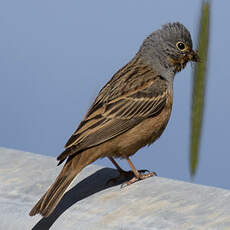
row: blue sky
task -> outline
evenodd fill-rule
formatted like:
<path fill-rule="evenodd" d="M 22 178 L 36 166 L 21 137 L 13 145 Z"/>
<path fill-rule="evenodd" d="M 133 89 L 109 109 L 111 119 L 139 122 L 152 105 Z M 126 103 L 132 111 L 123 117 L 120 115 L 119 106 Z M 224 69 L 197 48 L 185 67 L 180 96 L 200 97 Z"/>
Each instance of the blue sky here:
<path fill-rule="evenodd" d="M 133 57 L 146 36 L 167 22 L 181 21 L 191 32 L 195 45 L 201 0 L 186 1 L 182 0 L 166 1 L 137 1 L 133 0 L 101 1 L 69 1 L 45 0 L 35 1 L 13 1 L 0 1 L 0 26 L 1 30 L 0 43 L 0 105 L 1 109 L 0 122 L 0 146 L 19 149 L 46 155 L 57 156 L 63 149 L 65 143 L 81 120 L 100 89 L 112 76 L 115 72 Z M 228 73 L 229 59 L 228 55 L 230 36 L 227 19 L 229 15 L 230 2 L 225 0 L 220 2 L 212 0 L 212 9 L 211 32 L 206 109 L 199 167 L 194 182 L 197 183 L 230 189 L 229 174 L 230 153 L 229 148 L 229 124 L 230 110 L 228 97 L 230 78 Z M 156 171 L 160 176 L 182 180 L 189 181 L 189 130 L 191 99 L 192 67 L 188 65 L 186 69 L 177 75 L 174 84 L 174 105 L 172 115 L 168 125 L 162 137 L 150 147 L 140 149 L 132 159 L 137 168 L 145 168 Z M 111 163 L 106 159 L 95 162 L 101 165 L 112 167 Z M 126 161 L 119 161 L 124 168 L 128 168 Z"/>

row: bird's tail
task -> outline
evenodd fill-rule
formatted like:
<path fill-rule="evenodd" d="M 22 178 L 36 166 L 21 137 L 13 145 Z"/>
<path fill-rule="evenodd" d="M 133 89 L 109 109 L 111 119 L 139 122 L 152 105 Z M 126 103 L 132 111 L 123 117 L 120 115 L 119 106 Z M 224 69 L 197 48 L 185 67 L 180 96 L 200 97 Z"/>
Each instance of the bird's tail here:
<path fill-rule="evenodd" d="M 32 209 L 28 215 L 33 216 L 39 213 L 43 216 L 44 216 L 46 217 L 50 215 L 57 205 L 63 196 L 65 191 L 68 187 L 77 174 L 81 171 L 82 167 L 72 167 L 72 160 L 68 160 L 65 164 L 62 170 L 58 176 L 55 181 L 50 187 L 48 190 L 37 203 Z M 80 158 L 80 154 L 74 157 L 76 158 Z"/>

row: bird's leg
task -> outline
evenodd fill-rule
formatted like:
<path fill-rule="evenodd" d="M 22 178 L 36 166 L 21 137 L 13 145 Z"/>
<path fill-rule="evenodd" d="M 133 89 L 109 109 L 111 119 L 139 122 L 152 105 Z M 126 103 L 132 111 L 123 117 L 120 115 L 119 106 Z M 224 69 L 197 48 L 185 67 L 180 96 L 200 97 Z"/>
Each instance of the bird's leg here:
<path fill-rule="evenodd" d="M 112 157 L 108 157 L 111 161 L 115 167 L 116 167 L 120 174 L 124 174 L 122 173 L 127 172 L 121 168 L 118 164 Z"/>
<path fill-rule="evenodd" d="M 109 179 L 106 183 L 108 186 L 108 184 L 112 184 L 116 183 L 122 178 L 131 178 L 133 176 L 133 172 L 131 171 L 126 171 L 121 168 L 118 164 L 112 157 L 108 157 L 116 168 L 118 170 L 119 174 L 119 175 L 113 178 Z"/>
<path fill-rule="evenodd" d="M 149 172 L 145 174 L 144 174 L 137 170 L 129 158 L 130 157 L 126 157 L 126 159 L 128 162 L 133 172 L 134 176 L 132 179 L 122 184 L 125 185 L 129 185 L 135 183 L 136 181 L 145 179 L 150 177 L 158 175 L 154 172 Z"/>
<path fill-rule="evenodd" d="M 107 184 L 114 183 L 115 183 L 121 179 L 122 178 L 130 179 L 131 178 L 135 176 L 134 172 L 132 171 L 126 171 L 121 168 L 118 164 L 112 157 L 108 157 L 111 161 L 113 164 L 117 169 L 119 173 L 119 176 L 118 176 L 107 181 Z M 142 169 L 144 170 L 139 170 L 138 173 L 142 174 L 146 172 L 150 172 L 148 170 Z"/>

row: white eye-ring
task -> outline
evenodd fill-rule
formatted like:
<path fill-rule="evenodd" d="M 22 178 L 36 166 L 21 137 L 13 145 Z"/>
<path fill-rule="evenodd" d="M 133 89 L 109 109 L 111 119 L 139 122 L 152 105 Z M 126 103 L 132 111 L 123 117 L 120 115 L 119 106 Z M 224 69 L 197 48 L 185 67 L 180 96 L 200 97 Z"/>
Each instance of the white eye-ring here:
<path fill-rule="evenodd" d="M 182 42 L 180 41 L 176 43 L 177 48 L 182 51 L 186 50 L 186 45 Z"/>

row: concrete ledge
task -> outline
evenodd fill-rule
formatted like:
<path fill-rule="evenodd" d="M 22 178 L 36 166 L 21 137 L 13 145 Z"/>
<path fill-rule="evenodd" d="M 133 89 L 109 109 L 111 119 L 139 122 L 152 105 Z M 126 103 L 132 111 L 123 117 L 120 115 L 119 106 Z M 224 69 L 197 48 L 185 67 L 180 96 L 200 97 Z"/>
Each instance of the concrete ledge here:
<path fill-rule="evenodd" d="M 106 181 L 117 174 L 116 170 L 92 165 L 84 169 L 73 184 L 71 189 L 67 192 L 53 213 L 49 218 L 41 218 L 40 216 L 30 217 L 28 215 L 29 211 L 54 180 L 61 167 L 56 167 L 56 161 L 54 158 L 10 149 L 0 148 L 0 229 L 28 229 L 43 230 L 51 228 L 57 230 L 61 229 L 88 230 L 104 229 L 111 230 L 143 230 L 147 229 L 156 230 L 160 229 L 169 230 L 178 230 L 182 229 L 191 230 L 203 229 L 208 230 L 230 230 L 230 191 L 217 188 L 204 186 L 156 177 L 144 180 L 127 187 L 121 189 L 119 185 L 111 187 L 105 186 Z"/>

